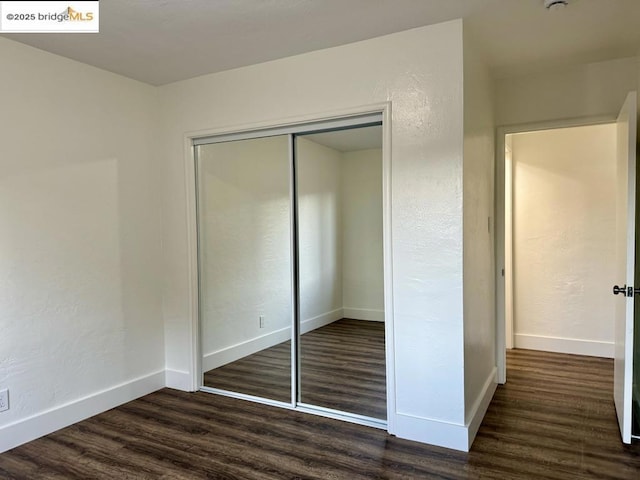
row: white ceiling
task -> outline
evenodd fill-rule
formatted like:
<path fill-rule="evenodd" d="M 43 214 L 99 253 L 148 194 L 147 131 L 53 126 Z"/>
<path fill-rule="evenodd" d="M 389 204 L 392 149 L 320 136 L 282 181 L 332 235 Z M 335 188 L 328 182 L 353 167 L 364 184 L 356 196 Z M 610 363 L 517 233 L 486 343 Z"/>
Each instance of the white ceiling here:
<path fill-rule="evenodd" d="M 499 76 L 527 70 L 551 68 L 568 63 L 589 62 L 637 55 L 640 51 L 640 0 L 570 0 L 570 5 L 562 11 L 545 11 L 542 0 L 104 0 L 100 4 L 100 34 L 4 34 L 5 37 L 155 85 L 160 85 L 188 78 L 361 40 L 411 28 L 464 17 L 472 34 L 485 53 L 494 74 Z"/>

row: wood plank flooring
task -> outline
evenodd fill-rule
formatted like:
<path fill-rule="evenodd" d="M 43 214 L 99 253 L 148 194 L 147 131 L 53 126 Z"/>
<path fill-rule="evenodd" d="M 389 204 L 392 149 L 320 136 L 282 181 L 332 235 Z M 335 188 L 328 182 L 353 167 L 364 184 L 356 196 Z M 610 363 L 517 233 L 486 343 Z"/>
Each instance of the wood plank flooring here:
<path fill-rule="evenodd" d="M 303 335 L 301 339 L 301 401 L 308 404 L 316 405 L 386 420 L 385 326 L 383 322 L 343 319 Z"/>
<path fill-rule="evenodd" d="M 386 420 L 385 323 L 347 319 L 342 319 L 305 334 L 301 338 L 301 402 Z M 291 364 L 290 342 L 285 342 L 211 371 L 205 372 L 204 385 L 286 402 L 291 402 L 291 386 L 290 382 Z"/>
<path fill-rule="evenodd" d="M 477 479 L 640 479 L 640 445 L 625 446 L 620 441 L 611 397 L 612 365 L 611 360 L 520 350 L 508 354 L 508 383 L 498 389 L 470 453 L 463 453 L 403 440 L 388 435 L 383 431 L 292 411 L 204 393 L 187 393 L 164 389 L 0 455 L 0 479 L 205 479 Z"/>
<path fill-rule="evenodd" d="M 287 341 L 261 351 L 220 367 L 204 373 L 204 386 L 290 403 L 291 399 L 291 342 Z"/>

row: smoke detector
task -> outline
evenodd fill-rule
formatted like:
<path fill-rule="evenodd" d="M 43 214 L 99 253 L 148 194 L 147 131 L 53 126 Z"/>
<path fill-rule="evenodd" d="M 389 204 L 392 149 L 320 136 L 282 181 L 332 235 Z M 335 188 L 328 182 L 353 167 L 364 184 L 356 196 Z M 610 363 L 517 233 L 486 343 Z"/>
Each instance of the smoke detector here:
<path fill-rule="evenodd" d="M 567 0 L 544 0 L 544 5 L 547 10 L 557 10 L 565 8 L 568 5 L 569 1 Z"/>

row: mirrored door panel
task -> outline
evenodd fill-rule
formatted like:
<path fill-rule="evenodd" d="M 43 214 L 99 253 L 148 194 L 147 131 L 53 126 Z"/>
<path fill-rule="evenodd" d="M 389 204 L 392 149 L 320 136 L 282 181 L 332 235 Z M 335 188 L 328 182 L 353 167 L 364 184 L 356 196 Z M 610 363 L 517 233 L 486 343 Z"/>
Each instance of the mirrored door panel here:
<path fill-rule="evenodd" d="M 298 399 L 300 403 L 386 420 L 385 330 L 384 325 L 382 195 L 382 127 L 377 125 L 295 136 L 299 299 L 299 374 Z"/>
<path fill-rule="evenodd" d="M 291 371 L 292 291 L 290 171 L 289 137 L 281 135 L 270 137 L 206 144 L 195 146 L 198 195 L 197 209 L 199 234 L 199 305 L 204 386 L 291 403 Z"/>

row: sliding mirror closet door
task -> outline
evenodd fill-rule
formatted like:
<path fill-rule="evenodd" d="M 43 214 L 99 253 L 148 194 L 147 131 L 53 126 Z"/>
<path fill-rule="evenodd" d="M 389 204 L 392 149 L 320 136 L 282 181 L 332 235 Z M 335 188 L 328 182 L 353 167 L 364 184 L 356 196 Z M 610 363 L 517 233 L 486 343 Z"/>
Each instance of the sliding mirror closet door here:
<path fill-rule="evenodd" d="M 298 221 L 299 323 L 299 372 L 298 403 L 386 420 L 386 402 L 382 192 L 382 126 L 376 125 L 295 136 L 296 186 Z"/>
<path fill-rule="evenodd" d="M 198 195 L 197 212 L 199 244 L 199 300 L 203 381 L 204 389 L 216 389 L 284 402 L 291 404 L 292 396 L 291 340 L 292 324 L 292 282 L 290 170 L 289 135 L 205 144 L 195 147 Z"/>

